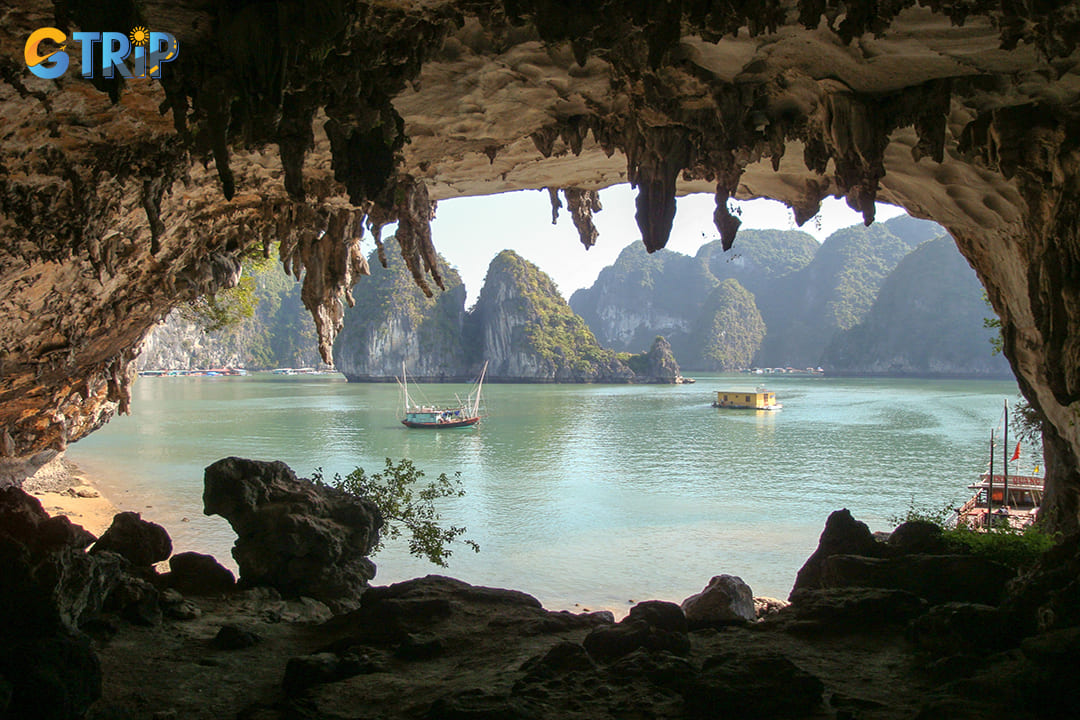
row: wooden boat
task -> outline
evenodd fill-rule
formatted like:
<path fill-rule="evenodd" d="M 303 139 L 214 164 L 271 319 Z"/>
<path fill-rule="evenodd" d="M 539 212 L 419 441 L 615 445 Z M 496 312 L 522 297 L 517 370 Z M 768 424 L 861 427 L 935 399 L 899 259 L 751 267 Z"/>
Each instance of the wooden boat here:
<path fill-rule="evenodd" d="M 485 363 L 475 389 L 463 403 L 459 398 L 457 406 L 442 407 L 424 404 L 415 404 L 409 393 L 404 363 L 402 377 L 399 381 L 404 397 L 404 416 L 401 421 L 406 427 L 421 429 L 449 429 L 475 426 L 480 420 L 479 408 L 481 400 L 482 383 L 486 372 L 487 363 Z"/>
<path fill-rule="evenodd" d="M 977 530 L 1006 526 L 1016 529 L 1023 529 L 1036 521 L 1044 492 L 1044 477 L 1036 475 L 1009 474 L 1009 463 L 1018 460 L 1020 455 L 1020 442 L 1010 458 L 1008 451 L 1008 411 L 1006 402 L 1004 414 L 1003 473 L 994 473 L 994 432 L 991 430 L 989 471 L 981 474 L 979 481 L 967 487 L 976 493 L 957 510 L 957 525 Z"/>
<path fill-rule="evenodd" d="M 1037 519 L 1044 491 L 1044 477 L 1032 475 L 1011 475 L 983 473 L 979 481 L 967 486 L 975 492 L 973 497 L 957 510 L 959 525 L 975 529 L 983 529 L 1007 522 L 1010 527 L 1020 530 L 1030 525 Z"/>

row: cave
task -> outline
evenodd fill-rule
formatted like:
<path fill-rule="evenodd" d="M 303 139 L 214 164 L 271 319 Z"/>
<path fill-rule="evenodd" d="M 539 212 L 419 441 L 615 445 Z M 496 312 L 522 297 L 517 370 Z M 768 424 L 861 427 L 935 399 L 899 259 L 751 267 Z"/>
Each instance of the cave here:
<path fill-rule="evenodd" d="M 327 361 L 351 289 L 368 271 L 359 238 L 397 222 L 394 245 L 425 292 L 440 292 L 431 211 L 438 200 L 544 187 L 571 212 L 585 248 L 600 241 L 591 219 L 599 189 L 627 182 L 637 189 L 637 223 L 650 253 L 666 244 L 679 194 L 715 194 L 715 224 L 726 245 L 736 244 L 739 221 L 728 201 L 768 197 L 791 206 L 800 225 L 814 218 L 824 197 L 842 197 L 870 223 L 878 201 L 944 225 L 981 280 L 1001 322 L 1004 350 L 1024 395 L 1043 421 L 1047 472 L 1043 523 L 1068 537 L 1080 529 L 1080 182 L 1080 3 L 948 0 L 853 3 L 836 0 L 767 0 L 755 3 L 605 0 L 584 7 L 561 0 L 434 0 L 425 2 L 208 0 L 96 2 L 29 0 L 4 7 L 0 59 L 0 428 L 0 484 L 14 486 L 57 453 L 129 408 L 134 359 L 143 339 L 175 306 L 236 284 L 244 254 L 278 241 L 280 261 L 299 279 Z M 153 79 L 84 66 L 75 32 L 127 34 L 136 26 L 169 33 L 180 49 Z M 531 717 L 528 710 L 484 694 L 436 702 L 429 717 Z M 1076 619 L 1075 554 L 1059 551 L 1054 594 L 1059 625 Z M 706 716 L 710 696 L 699 683 L 682 695 L 687 716 Z M 883 709 L 835 705 L 820 717 L 887 717 Z M 308 717 L 291 706 L 247 710 L 245 717 Z M 1039 658 L 1057 661 L 1068 654 L 1044 642 Z M 567 649 L 556 663 L 572 668 L 587 661 Z M 0 679 L 0 710 L 13 698 L 12 685 Z M 39 27 L 57 31 L 32 47 L 28 40 Z M 1072 712 L 1069 699 L 1056 697 L 1048 707 Z M 651 666 L 647 672 L 679 674 L 675 666 Z"/>

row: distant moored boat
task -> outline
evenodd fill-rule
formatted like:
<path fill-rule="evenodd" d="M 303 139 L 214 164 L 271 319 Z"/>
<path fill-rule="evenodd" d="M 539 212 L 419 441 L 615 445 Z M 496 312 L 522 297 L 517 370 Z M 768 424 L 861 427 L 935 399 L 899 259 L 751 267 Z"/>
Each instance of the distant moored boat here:
<path fill-rule="evenodd" d="M 463 402 L 459 400 L 456 406 L 442 407 L 414 404 L 409 394 L 404 363 L 402 377 L 399 381 L 404 397 L 404 418 L 400 421 L 409 428 L 428 429 L 448 429 L 473 426 L 480 421 L 479 409 L 483 379 L 486 372 L 487 363 L 485 362 L 475 389 Z"/>

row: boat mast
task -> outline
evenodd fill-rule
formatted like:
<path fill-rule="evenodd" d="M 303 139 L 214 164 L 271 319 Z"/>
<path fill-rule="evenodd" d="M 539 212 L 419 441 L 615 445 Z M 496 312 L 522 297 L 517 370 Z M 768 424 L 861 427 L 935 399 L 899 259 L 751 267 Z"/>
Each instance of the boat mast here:
<path fill-rule="evenodd" d="M 409 412 L 411 406 L 411 402 L 408 391 L 405 361 L 402 361 L 402 380 L 401 385 L 403 390 L 404 396 L 405 412 Z"/>
<path fill-rule="evenodd" d="M 987 490 L 987 502 L 986 525 L 987 529 L 991 526 L 992 512 L 992 493 L 994 470 L 994 430 L 992 427 L 990 442 L 990 455 L 989 480 Z"/>
<path fill-rule="evenodd" d="M 1006 518 L 1008 511 L 1008 469 L 1009 455 L 1008 451 L 1009 447 L 1008 434 L 1008 402 L 1006 398 L 1004 402 L 1004 421 L 1003 460 L 1003 506 L 1006 511 Z"/>
<path fill-rule="evenodd" d="M 477 384 L 476 395 L 472 410 L 471 417 L 477 417 L 481 396 L 482 383 L 486 372 L 487 362 L 486 360 Z"/>

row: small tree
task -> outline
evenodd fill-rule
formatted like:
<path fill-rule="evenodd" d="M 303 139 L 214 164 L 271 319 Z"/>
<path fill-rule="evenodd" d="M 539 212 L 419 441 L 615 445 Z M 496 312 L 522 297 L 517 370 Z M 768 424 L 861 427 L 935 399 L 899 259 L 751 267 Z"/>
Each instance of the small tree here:
<path fill-rule="evenodd" d="M 344 477 L 336 473 L 331 484 L 338 489 L 373 502 L 382 514 L 384 525 L 377 543 L 372 549 L 372 554 L 378 552 L 387 538 L 394 539 L 400 536 L 403 528 L 409 531 L 409 554 L 424 558 L 441 567 L 448 567 L 447 559 L 453 554 L 450 545 L 466 532 L 468 528 L 451 525 L 447 527 L 441 526 L 442 518 L 435 508 L 435 501 L 441 498 L 464 496 L 465 490 L 461 487 L 460 472 L 455 473 L 452 479 L 442 472 L 435 481 L 422 485 L 424 474 L 409 459 L 402 459 L 395 465 L 391 458 L 386 458 L 383 472 L 368 475 L 363 468 L 358 467 Z M 479 553 L 479 544 L 461 537 L 460 541 Z M 323 483 L 321 468 L 312 475 L 315 482 Z"/>

